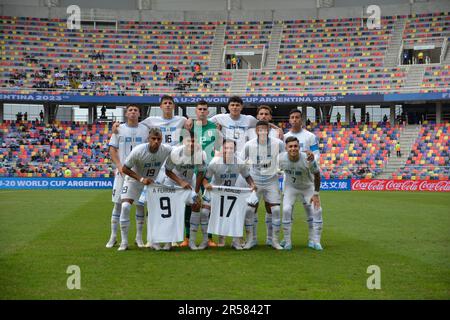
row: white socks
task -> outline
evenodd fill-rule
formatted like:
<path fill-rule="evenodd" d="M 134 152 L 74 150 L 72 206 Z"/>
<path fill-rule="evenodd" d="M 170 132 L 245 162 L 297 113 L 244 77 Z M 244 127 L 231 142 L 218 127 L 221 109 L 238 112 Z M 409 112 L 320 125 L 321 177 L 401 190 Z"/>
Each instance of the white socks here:
<path fill-rule="evenodd" d="M 145 219 L 144 206 L 138 205 L 136 205 L 136 240 L 138 241 L 142 241 L 142 235 L 145 222 Z"/>
<path fill-rule="evenodd" d="M 209 220 L 210 210 L 205 208 L 202 208 L 200 214 L 200 222 L 203 238 L 203 242 L 208 242 L 208 234 L 207 232 Z"/>
<path fill-rule="evenodd" d="M 305 210 L 307 220 L 308 228 L 309 231 L 308 234 L 309 241 L 313 241 L 313 208 L 311 204 L 305 204 L 303 205 Z"/>
<path fill-rule="evenodd" d="M 292 206 L 285 206 L 287 207 L 283 207 L 283 214 L 282 218 L 283 230 L 283 238 L 285 241 L 286 245 L 290 245 L 292 244 L 291 240 L 292 220 Z"/>
<path fill-rule="evenodd" d="M 280 213 L 280 207 L 278 204 L 277 206 L 273 206 L 271 207 L 272 215 L 272 229 L 273 227 L 272 234 L 272 242 L 275 243 L 279 244 L 279 238 L 281 222 Z"/>
<path fill-rule="evenodd" d="M 124 244 L 128 244 L 128 234 L 130 222 L 130 212 L 132 204 L 128 202 L 123 202 L 122 204 L 122 208 L 120 217 L 121 237 L 121 243 Z"/>
<path fill-rule="evenodd" d="M 273 228 L 272 227 L 272 214 L 269 214 L 267 211 L 265 216 L 266 230 L 266 241 L 272 241 Z"/>
<path fill-rule="evenodd" d="M 195 246 L 197 233 L 200 222 L 200 212 L 191 211 L 190 222 L 190 228 L 189 245 L 191 249 L 196 247 Z"/>
<path fill-rule="evenodd" d="M 114 206 L 112 211 L 111 222 L 111 234 L 110 238 L 112 239 L 116 239 L 117 237 L 117 233 L 119 225 L 120 218 L 121 212 L 121 203 L 114 203 Z"/>

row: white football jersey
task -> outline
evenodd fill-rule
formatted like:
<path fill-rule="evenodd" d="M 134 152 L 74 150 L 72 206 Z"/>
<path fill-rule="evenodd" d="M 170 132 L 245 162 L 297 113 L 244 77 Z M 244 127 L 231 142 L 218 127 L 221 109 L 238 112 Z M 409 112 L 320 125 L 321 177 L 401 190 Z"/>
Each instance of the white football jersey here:
<path fill-rule="evenodd" d="M 284 142 L 275 138 L 268 138 L 267 144 L 261 145 L 259 144 L 257 139 L 250 140 L 245 144 L 242 156 L 250 166 L 250 174 L 257 185 L 262 185 L 271 183 L 278 173 L 278 155 L 285 150 Z"/>
<path fill-rule="evenodd" d="M 154 127 L 158 127 L 162 132 L 163 138 L 163 142 L 172 146 L 179 144 L 180 140 L 181 132 L 187 119 L 181 116 L 174 116 L 170 119 L 166 119 L 160 116 L 151 116 L 140 122 L 149 128 Z"/>
<path fill-rule="evenodd" d="M 211 199 L 211 212 L 207 232 L 213 234 L 235 237 L 242 237 L 245 217 L 247 206 L 247 199 L 251 194 L 251 190 L 247 188 L 227 187 L 215 187 L 210 191 Z"/>
<path fill-rule="evenodd" d="M 129 155 L 126 159 L 124 165 L 143 177 L 147 177 L 155 180 L 164 162 L 169 156 L 173 148 L 169 145 L 161 144 L 157 152 L 153 153 L 149 151 L 149 143 L 145 143 L 136 147 Z M 126 179 L 134 179 L 128 176 L 127 175 Z"/>
<path fill-rule="evenodd" d="M 256 129 L 257 128 L 250 128 L 247 133 L 247 141 L 257 138 Z M 275 128 L 270 128 L 269 131 L 269 138 L 274 138 L 279 139 L 279 137 L 278 130 L 274 129 Z"/>
<path fill-rule="evenodd" d="M 211 184 L 218 186 L 235 186 L 237 180 L 240 174 L 243 178 L 247 178 L 249 175 L 249 169 L 247 165 L 239 158 L 235 157 L 233 163 L 225 164 L 222 157 L 214 157 L 211 161 L 207 168 L 205 176 L 207 179 L 211 179 Z"/>
<path fill-rule="evenodd" d="M 317 138 L 314 134 L 307 130 L 303 128 L 302 129 L 302 130 L 298 132 L 294 132 L 290 131 L 284 135 L 284 138 L 285 142 L 288 137 L 292 136 L 296 137 L 299 141 L 300 152 L 301 151 L 310 151 L 314 153 L 315 160 L 319 163 L 320 163 L 320 158 L 319 143 Z"/>
<path fill-rule="evenodd" d="M 247 136 L 247 132 L 249 128 L 254 128 L 258 120 L 254 117 L 250 115 L 245 115 L 241 114 L 238 120 L 233 120 L 229 114 L 217 114 L 210 119 L 211 122 L 218 124 L 220 124 L 222 128 L 221 131 L 224 138 L 229 139 L 236 141 L 236 150 L 241 150 L 246 142 Z"/>
<path fill-rule="evenodd" d="M 150 230 L 147 235 L 148 242 L 153 243 L 158 243 L 179 242 L 184 240 L 184 221 L 185 207 L 192 204 L 194 195 L 192 190 L 165 186 L 150 185 L 147 189 L 146 200 L 147 198 L 148 220 L 148 227 Z"/>
<path fill-rule="evenodd" d="M 183 145 L 174 147 L 170 155 L 167 159 L 165 166 L 166 169 L 172 172 L 185 181 L 192 183 L 194 173 L 200 172 L 204 172 L 206 169 L 206 153 L 200 149 L 198 152 L 194 152 L 193 156 L 186 154 L 186 147 Z M 175 182 L 168 178 L 171 183 L 175 184 Z"/>
<path fill-rule="evenodd" d="M 317 164 L 316 159 L 309 163 L 307 160 L 307 156 L 304 152 L 300 152 L 300 157 L 297 162 L 293 162 L 289 160 L 288 154 L 289 153 L 285 152 L 279 155 L 279 164 L 280 170 L 284 171 L 284 188 L 292 187 L 296 189 L 305 189 L 309 188 L 314 185 L 314 178 L 313 174 L 321 172 Z"/>
<path fill-rule="evenodd" d="M 108 145 L 118 149 L 119 158 L 121 163 L 123 164 L 125 160 L 130 153 L 134 147 L 143 143 L 147 142 L 149 131 L 147 127 L 141 124 L 137 124 L 139 125 L 135 127 L 128 126 L 126 123 L 119 125 L 117 134 L 113 133 L 108 144 Z"/>

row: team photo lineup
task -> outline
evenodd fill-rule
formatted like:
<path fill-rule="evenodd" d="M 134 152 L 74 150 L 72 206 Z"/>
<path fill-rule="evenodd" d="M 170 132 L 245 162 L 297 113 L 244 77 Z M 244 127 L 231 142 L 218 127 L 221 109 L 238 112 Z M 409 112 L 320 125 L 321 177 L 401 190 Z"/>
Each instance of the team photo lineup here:
<path fill-rule="evenodd" d="M 265 315 L 280 319 L 279 312 L 323 311 L 316 305 L 301 307 L 292 304 L 298 300 L 450 300 L 450 0 L 12 0 L 0 0 L 0 300 L 150 300 L 150 307 L 133 308 L 187 319 L 258 314 L 248 301 L 263 307 Z M 115 313 L 132 310 L 118 305 L 108 309 Z"/>
<path fill-rule="evenodd" d="M 309 231 L 307 247 L 321 251 L 322 211 L 319 194 L 320 188 L 320 177 L 318 140 L 313 134 L 302 127 L 302 112 L 296 108 L 289 112 L 290 131 L 286 133 L 271 123 L 272 109 L 266 105 L 258 106 L 256 117 L 241 114 L 244 106 L 243 100 L 237 96 L 230 97 L 228 103 L 229 113 L 216 115 L 208 119 L 208 103 L 200 99 L 195 108 L 196 120 L 174 115 L 175 103 L 171 96 L 161 96 L 160 107 L 163 115 L 159 117 L 149 117 L 139 122 L 140 111 L 136 105 L 126 106 L 126 123 L 114 125 L 113 133 L 109 144 L 111 157 L 117 167 L 115 176 L 112 199 L 114 203 L 111 220 L 111 236 L 105 247 L 112 248 L 118 242 L 120 229 L 120 252 L 129 248 L 130 209 L 134 203 L 136 210 L 136 232 L 135 243 L 138 248 L 146 247 L 156 250 L 170 250 L 172 246 L 188 247 L 192 250 L 201 250 L 211 247 L 225 247 L 225 237 L 232 237 L 231 247 L 237 250 L 250 249 L 257 246 L 257 210 L 260 200 L 264 201 L 265 209 L 266 239 L 265 244 L 277 250 L 291 250 L 293 246 L 291 239 L 293 207 L 297 200 L 303 204 Z M 146 244 L 143 239 L 143 231 L 145 223 L 145 203 L 148 211 Z M 200 229 L 202 237 L 201 243 L 197 246 L 196 239 Z M 279 177 L 284 172 L 282 189 Z M 213 234 L 218 236 L 217 244 L 213 239 Z M 245 228 L 245 240 L 242 234 Z"/>

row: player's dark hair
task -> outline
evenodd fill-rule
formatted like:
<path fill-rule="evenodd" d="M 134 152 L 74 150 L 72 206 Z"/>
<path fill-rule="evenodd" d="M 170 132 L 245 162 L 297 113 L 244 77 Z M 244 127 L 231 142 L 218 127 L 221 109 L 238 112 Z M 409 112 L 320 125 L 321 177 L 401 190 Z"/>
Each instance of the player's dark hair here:
<path fill-rule="evenodd" d="M 169 100 L 173 102 L 174 103 L 175 103 L 174 98 L 172 96 L 168 95 L 163 95 L 160 100 L 160 104 L 165 100 Z"/>
<path fill-rule="evenodd" d="M 140 109 L 137 105 L 133 104 L 129 104 L 126 106 L 126 110 L 127 112 L 130 107 L 134 107 L 138 109 L 140 112 Z"/>
<path fill-rule="evenodd" d="M 263 120 L 259 120 L 256 124 L 256 127 L 261 126 L 265 126 L 269 127 L 269 122 Z"/>
<path fill-rule="evenodd" d="M 286 146 L 289 142 L 295 142 L 299 143 L 299 140 L 294 136 L 290 136 L 286 138 L 285 142 Z"/>
<path fill-rule="evenodd" d="M 204 105 L 208 106 L 208 103 L 204 100 L 200 100 L 197 102 L 197 106 L 200 105 Z"/>
<path fill-rule="evenodd" d="M 266 105 L 260 105 L 257 109 L 257 113 L 258 115 L 259 111 L 264 109 L 269 111 L 270 115 L 272 115 L 272 110 L 270 106 Z"/>
<path fill-rule="evenodd" d="M 223 141 L 223 145 L 224 145 L 229 142 L 231 142 L 235 145 L 233 146 L 236 147 L 236 141 L 231 139 L 224 139 Z"/>
<path fill-rule="evenodd" d="M 301 116 L 302 112 L 298 109 L 293 109 L 289 112 L 289 116 L 294 113 L 300 113 Z"/>
<path fill-rule="evenodd" d="M 160 128 L 156 127 L 153 127 L 149 129 L 149 136 L 162 136 L 162 133 Z"/>
<path fill-rule="evenodd" d="M 233 102 L 238 103 L 242 105 L 244 105 L 242 98 L 238 96 L 234 96 L 230 97 L 228 101 L 228 105 Z"/>

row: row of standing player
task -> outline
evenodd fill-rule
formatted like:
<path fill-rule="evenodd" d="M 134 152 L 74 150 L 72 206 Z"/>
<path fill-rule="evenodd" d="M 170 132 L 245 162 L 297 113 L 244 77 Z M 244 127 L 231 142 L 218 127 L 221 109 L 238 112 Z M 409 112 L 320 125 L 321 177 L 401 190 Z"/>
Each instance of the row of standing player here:
<path fill-rule="evenodd" d="M 244 102 L 238 97 L 230 97 L 228 105 L 229 113 L 217 115 L 208 120 L 208 107 L 206 102 L 198 102 L 196 109 L 197 121 L 173 115 L 175 104 L 171 96 L 163 96 L 160 105 L 163 115 L 159 117 L 149 117 L 138 124 L 139 110 L 136 106 L 128 106 L 126 111 L 127 123 L 115 127 L 110 144 L 111 157 L 118 168 L 113 189 L 113 199 L 114 205 L 111 223 L 111 236 L 106 247 L 113 247 L 116 242 L 119 220 L 121 225 L 122 241 L 119 251 L 128 248 L 128 230 L 131 205 L 136 201 L 136 223 L 137 227 L 136 244 L 143 248 L 142 233 L 145 218 L 143 203 L 138 203 L 139 195 L 145 184 L 149 184 L 155 180 L 160 183 L 194 189 L 197 194 L 202 186 L 210 186 L 209 182 L 198 174 L 196 184 L 192 184 L 192 177 L 198 168 L 193 167 L 177 168 L 171 163 L 169 168 L 161 169 L 167 157 L 171 152 L 189 155 L 193 149 L 189 147 L 191 141 L 173 149 L 166 145 L 176 146 L 179 142 L 179 136 L 182 128 L 189 130 L 193 129 L 194 135 L 200 137 L 201 146 L 205 153 L 205 163 L 210 163 L 215 154 L 220 156 L 219 148 L 223 138 L 234 141 L 234 146 L 224 144 L 224 160 L 227 149 L 235 155 L 235 150 L 244 151 L 244 157 L 248 158 L 259 145 L 255 128 L 258 120 L 271 121 L 271 109 L 267 106 L 259 106 L 257 114 L 257 119 L 251 116 L 241 114 Z M 280 224 L 280 194 L 277 175 L 259 175 L 264 163 L 251 166 L 250 176 L 257 177 L 254 187 L 257 191 L 258 197 L 263 196 L 266 206 L 267 243 L 278 249 L 291 249 L 290 232 L 293 205 L 298 197 L 302 202 L 306 211 L 309 230 L 308 247 L 321 250 L 320 237 L 322 221 L 319 196 L 320 174 L 313 173 L 311 168 L 319 163 L 319 153 L 317 139 L 313 134 L 302 128 L 301 112 L 295 109 L 290 112 L 289 121 L 292 127 L 285 137 L 293 136 L 298 139 L 286 145 L 288 153 L 284 155 L 286 164 L 291 163 L 291 167 L 284 168 L 286 182 L 289 186 L 284 193 L 283 226 L 286 242 L 278 243 Z M 148 138 L 151 154 L 153 138 L 153 152 L 158 151 L 163 159 L 149 159 L 146 169 L 140 176 L 132 171 L 132 165 L 124 166 L 125 160 L 133 148 L 147 140 L 148 129 L 159 127 L 164 146 L 160 147 L 161 143 L 155 135 Z M 207 201 L 203 200 L 204 204 L 200 210 L 200 203 L 193 204 L 194 214 L 186 211 L 186 240 L 180 245 L 203 249 L 208 246 L 217 246 L 211 239 L 207 240 L 204 232 L 204 238 L 199 247 L 194 246 L 196 226 L 201 225 L 203 230 L 209 214 Z M 257 205 L 251 210 L 254 214 L 246 216 L 247 241 L 243 247 L 248 249 L 256 245 Z M 278 151 L 284 149 L 284 143 L 277 138 L 283 139 L 283 131 L 271 123 L 267 133 L 272 145 L 279 144 Z M 222 182 L 226 185 L 248 186 L 246 181 L 241 176 L 234 180 L 226 179 Z M 234 239 L 232 245 L 237 249 L 243 248 L 238 239 Z M 210 170 L 208 179 L 213 178 L 213 183 L 221 184 L 215 181 Z M 307 159 L 300 151 L 309 151 Z M 223 245 L 224 241 L 223 237 L 219 237 L 219 245 Z M 292 153 L 289 152 L 289 145 L 294 145 Z M 301 167 L 300 163 L 304 164 L 302 168 L 295 169 L 296 164 Z M 170 249 L 170 244 L 166 244 L 163 248 Z M 195 235 L 188 237 L 191 230 Z M 298 158 L 294 155 L 297 148 Z M 128 175 L 124 182 L 123 175 Z M 264 159 L 271 162 L 275 159 Z"/>

